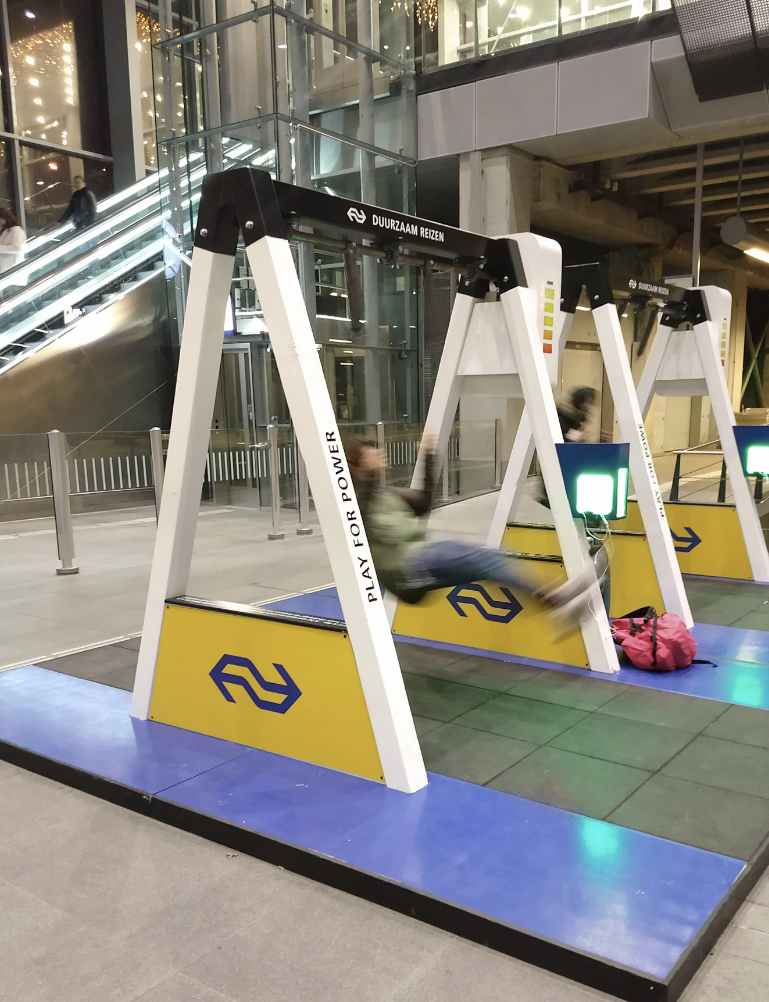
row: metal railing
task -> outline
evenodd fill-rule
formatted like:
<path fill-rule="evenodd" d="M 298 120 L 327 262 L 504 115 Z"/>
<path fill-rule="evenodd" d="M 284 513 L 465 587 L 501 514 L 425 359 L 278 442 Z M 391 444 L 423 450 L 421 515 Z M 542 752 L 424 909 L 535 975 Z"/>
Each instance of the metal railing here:
<path fill-rule="evenodd" d="M 60 561 L 59 574 L 77 574 L 72 521 L 73 502 L 79 511 L 153 503 L 158 518 L 161 506 L 167 433 L 156 426 L 148 431 L 66 435 L 56 429 L 46 435 L 0 436 L 0 519 L 50 515 L 53 508 Z M 291 508 L 297 512 L 295 527 L 297 535 L 310 535 L 311 496 L 306 471 L 291 426 L 267 425 L 262 442 L 223 442 L 221 433 L 213 432 L 204 474 L 203 501 L 234 506 L 270 507 L 269 539 L 285 539 L 284 511 Z M 498 487 L 502 474 L 500 422 L 457 424 L 451 437 L 438 495 L 440 502 Z M 373 427 L 374 437 L 386 453 L 388 464 L 382 480 L 392 484 L 410 483 L 418 450 L 421 426 L 396 424 L 388 426 L 381 422 Z M 364 426 L 342 428 L 343 439 L 369 430 Z"/>
<path fill-rule="evenodd" d="M 718 475 L 717 503 L 724 504 L 727 498 L 727 482 L 728 474 L 722 450 L 710 450 L 697 447 L 684 450 L 675 450 L 673 453 L 676 457 L 672 482 L 668 498 L 669 502 L 677 502 L 681 500 L 680 494 L 681 484 L 693 479 L 700 480 L 704 478 L 714 482 Z M 721 456 L 720 473 L 715 474 L 716 462 L 710 461 L 703 466 L 682 475 L 681 470 L 682 456 Z M 763 501 L 764 476 L 760 474 L 755 474 L 754 498 L 758 503 Z M 686 495 L 687 499 L 712 488 L 711 482 L 692 491 Z M 707 471 L 710 467 L 715 469 L 712 477 L 707 477 Z M 715 443 L 705 443 L 709 445 Z"/>

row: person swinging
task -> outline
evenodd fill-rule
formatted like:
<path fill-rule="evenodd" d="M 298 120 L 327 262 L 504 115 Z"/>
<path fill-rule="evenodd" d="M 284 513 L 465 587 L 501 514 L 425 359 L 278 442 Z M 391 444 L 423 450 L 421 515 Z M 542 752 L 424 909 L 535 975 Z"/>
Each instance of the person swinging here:
<path fill-rule="evenodd" d="M 479 581 L 488 581 L 535 595 L 556 618 L 576 620 L 589 602 L 596 575 L 588 568 L 565 583 L 541 588 L 527 575 L 522 562 L 497 550 L 472 545 L 457 539 L 429 542 L 423 518 L 432 508 L 437 463 L 434 443 L 424 442 L 424 487 L 420 489 L 382 486 L 382 473 L 386 465 L 386 457 L 373 441 L 359 437 L 348 444 L 345 451 L 376 571 L 381 583 L 400 599 L 409 604 L 417 604 L 431 591 L 464 585 Z"/>

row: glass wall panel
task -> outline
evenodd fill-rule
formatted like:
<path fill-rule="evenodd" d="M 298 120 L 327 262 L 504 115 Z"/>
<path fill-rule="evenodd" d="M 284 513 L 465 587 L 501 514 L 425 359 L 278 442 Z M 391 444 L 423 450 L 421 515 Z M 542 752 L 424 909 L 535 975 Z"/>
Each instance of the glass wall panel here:
<path fill-rule="evenodd" d="M 417 65 L 424 70 L 478 56 L 492 55 L 514 47 L 530 44 L 560 35 L 591 29 L 629 19 L 637 19 L 651 13 L 670 9 L 671 0 L 619 0 L 607 3 L 595 0 L 483 0 L 441 0 L 433 25 L 423 16 L 415 42 Z"/>
<path fill-rule="evenodd" d="M 324 130 L 408 157 L 415 157 L 415 109 L 414 74 L 409 67 L 371 59 L 349 46 L 308 29 L 286 24 L 285 19 L 276 16 L 277 60 L 277 81 L 288 80 L 288 91 L 279 112 L 310 123 Z M 362 75 L 369 70 L 371 99 L 359 101 Z M 405 18 L 399 23 L 402 28 L 408 24 Z M 281 102 L 281 89 L 279 85 L 278 98 Z"/>
<path fill-rule="evenodd" d="M 66 209 L 74 189 L 74 176 L 83 176 L 87 186 L 93 193 L 97 201 L 112 193 L 112 165 L 22 145 L 21 150 L 23 190 L 27 234 L 31 236 L 52 225 L 56 224 Z"/>
<path fill-rule="evenodd" d="M 102 57 L 103 41 L 100 35 L 101 19 L 97 0 L 7 0 L 16 102 L 17 128 L 24 136 L 100 153 L 109 153 L 109 138 L 106 107 L 106 89 Z"/>
<path fill-rule="evenodd" d="M 152 46 L 159 38 L 159 26 L 156 16 L 147 9 L 142 9 L 137 6 L 137 46 L 139 53 L 139 68 L 141 96 L 143 143 L 145 159 L 145 165 L 148 170 L 157 170 L 157 153 L 153 85 Z"/>
<path fill-rule="evenodd" d="M 637 18 L 651 12 L 653 8 L 653 0 L 623 0 L 613 3 L 600 3 L 595 0 L 563 0 L 561 14 L 562 33 L 565 34 L 594 28 L 632 18 Z"/>
<path fill-rule="evenodd" d="M 5 142 L 0 141 L 0 206 L 16 211 L 15 201 L 12 182 L 12 177 L 7 146 Z"/>

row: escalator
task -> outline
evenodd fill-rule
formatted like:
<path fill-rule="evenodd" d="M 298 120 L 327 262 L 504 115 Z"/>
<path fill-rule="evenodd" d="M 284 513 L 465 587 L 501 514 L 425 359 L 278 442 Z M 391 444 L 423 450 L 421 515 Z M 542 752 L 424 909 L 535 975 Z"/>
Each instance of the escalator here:
<path fill-rule="evenodd" d="M 75 231 L 69 223 L 52 229 L 28 241 L 23 262 L 0 276 L 0 376 L 95 314 L 165 273 L 173 274 L 185 258 L 183 248 L 190 245 L 190 235 L 206 167 L 203 153 L 195 153 L 178 165 L 184 176 L 184 197 L 177 202 L 176 220 L 183 219 L 176 230 L 172 225 L 167 168 L 100 202 L 96 222 L 85 230 Z M 229 140 L 224 143 L 224 166 L 262 165 L 263 155 L 249 142 Z"/>

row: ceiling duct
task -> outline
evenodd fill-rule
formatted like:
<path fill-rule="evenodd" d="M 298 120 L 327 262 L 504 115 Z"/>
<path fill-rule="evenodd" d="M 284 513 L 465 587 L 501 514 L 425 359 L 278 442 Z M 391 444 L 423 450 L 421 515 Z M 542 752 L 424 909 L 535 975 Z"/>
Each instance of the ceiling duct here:
<path fill-rule="evenodd" d="M 763 90 L 769 78 L 769 0 L 673 0 L 684 50 L 696 93 L 700 101 L 715 100 Z"/>

